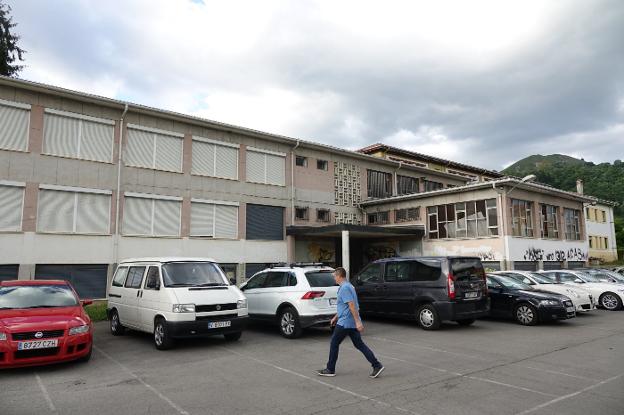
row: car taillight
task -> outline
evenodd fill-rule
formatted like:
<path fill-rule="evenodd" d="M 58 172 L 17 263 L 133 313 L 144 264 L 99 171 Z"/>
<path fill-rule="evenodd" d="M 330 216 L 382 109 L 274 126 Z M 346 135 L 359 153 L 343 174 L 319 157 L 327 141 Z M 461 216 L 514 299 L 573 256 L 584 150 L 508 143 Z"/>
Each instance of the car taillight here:
<path fill-rule="evenodd" d="M 488 294 L 487 278 L 484 270 L 482 270 L 481 273 L 483 284 L 483 290 L 484 296 L 487 296 Z"/>
<path fill-rule="evenodd" d="M 317 298 L 323 297 L 325 293 L 324 291 L 308 291 L 303 295 L 301 299 L 307 300 Z"/>
<path fill-rule="evenodd" d="M 455 298 L 455 293 L 454 278 L 450 271 L 447 277 L 447 282 L 448 296 L 450 300 L 454 300 Z"/>

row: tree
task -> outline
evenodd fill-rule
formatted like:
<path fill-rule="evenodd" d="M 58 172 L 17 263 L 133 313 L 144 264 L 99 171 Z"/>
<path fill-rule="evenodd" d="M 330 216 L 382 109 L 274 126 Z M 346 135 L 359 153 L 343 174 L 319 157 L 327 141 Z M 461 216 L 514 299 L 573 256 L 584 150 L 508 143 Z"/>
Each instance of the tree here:
<path fill-rule="evenodd" d="M 6 5 L 0 0 L 0 75 L 11 76 L 15 76 L 24 66 L 16 64 L 16 61 L 23 61 L 23 54 L 26 52 L 20 48 L 17 43 L 19 41 L 20 37 L 12 32 L 12 30 L 17 24 L 13 23 L 10 14 L 11 10 L 10 6 Z"/>

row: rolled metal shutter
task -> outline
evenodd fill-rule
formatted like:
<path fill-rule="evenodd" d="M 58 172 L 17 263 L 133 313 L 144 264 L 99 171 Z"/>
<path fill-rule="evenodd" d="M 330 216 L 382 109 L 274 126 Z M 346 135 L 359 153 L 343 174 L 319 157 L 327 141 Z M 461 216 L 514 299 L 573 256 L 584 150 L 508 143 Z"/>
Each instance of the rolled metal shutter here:
<path fill-rule="evenodd" d="M 180 236 L 180 230 L 181 202 L 165 200 L 154 200 L 153 229 L 153 235 L 160 236 Z"/>
<path fill-rule="evenodd" d="M 266 183 L 269 184 L 281 185 L 285 185 L 285 157 L 267 154 L 266 157 L 266 176 L 267 178 Z"/>
<path fill-rule="evenodd" d="M 215 176 L 230 179 L 237 179 L 238 175 L 238 148 L 216 145 L 215 147 L 216 157 Z"/>
<path fill-rule="evenodd" d="M 0 104 L 0 149 L 27 151 L 28 135 L 28 130 L 30 115 L 30 111 L 25 109 L 16 108 Z"/>
<path fill-rule="evenodd" d="M 14 280 L 18 279 L 19 264 L 10 264 L 8 265 L 0 265 L 0 281 Z"/>
<path fill-rule="evenodd" d="M 265 154 L 249 150 L 247 152 L 246 170 L 247 178 L 247 182 L 261 183 L 266 183 L 265 170 Z"/>
<path fill-rule="evenodd" d="M 221 205 L 216 204 L 215 207 L 215 237 L 220 238 L 236 239 L 238 232 L 238 207 L 235 206 Z"/>
<path fill-rule="evenodd" d="M 78 150 L 80 130 L 80 120 L 55 114 L 44 113 L 44 133 L 43 152 L 46 154 L 69 157 L 78 157 Z"/>
<path fill-rule="evenodd" d="M 0 231 L 20 231 L 22 227 L 21 224 L 24 193 L 24 187 L 6 186 L 0 186 Z"/>
<path fill-rule="evenodd" d="M 191 202 L 191 225 L 190 234 L 193 236 L 201 236 L 214 237 L 214 215 L 215 205 L 207 203 Z"/>
<path fill-rule="evenodd" d="M 215 176 L 215 145 L 195 140 L 192 143 L 192 164 L 191 173 L 196 174 L 210 176 Z"/>
<path fill-rule="evenodd" d="M 124 200 L 123 215 L 123 233 L 126 235 L 152 235 L 152 221 L 153 199 L 149 199 L 132 197 L 125 196 Z"/>
<path fill-rule="evenodd" d="M 525 261 L 515 261 L 514 264 L 513 268 L 516 270 L 529 271 L 536 271 L 538 263 L 537 262 Z"/>
<path fill-rule="evenodd" d="M 79 157 L 90 160 L 106 162 L 112 162 L 112 152 L 114 136 L 114 129 L 113 125 L 106 124 L 82 120 L 82 130 L 80 146 L 80 153 Z"/>
<path fill-rule="evenodd" d="M 544 261 L 543 264 L 543 269 L 546 270 L 557 270 L 562 269 L 562 263 L 557 261 Z"/>
<path fill-rule="evenodd" d="M 71 192 L 51 190 L 45 190 L 41 189 L 39 192 L 37 222 L 37 230 L 41 232 L 63 232 L 70 233 L 74 232 L 74 215 L 75 193 Z"/>
<path fill-rule="evenodd" d="M 127 165 L 139 167 L 154 168 L 154 134 L 140 130 L 128 129 L 128 135 L 126 148 L 125 161 Z"/>
<path fill-rule="evenodd" d="M 97 299 L 106 297 L 107 272 L 108 268 L 108 264 L 92 264 L 68 265 L 46 264 L 37 264 L 35 270 L 35 279 L 62 279 L 70 282 L 78 294 L 80 298 L 90 298 Z"/>
<path fill-rule="evenodd" d="M 110 213 L 111 195 L 80 193 L 77 194 L 76 227 L 76 233 L 91 234 L 110 234 Z"/>
<path fill-rule="evenodd" d="M 284 208 L 280 207 L 260 205 L 248 204 L 246 215 L 246 238 L 250 240 L 284 240 L 284 221 L 283 223 Z"/>
<path fill-rule="evenodd" d="M 569 261 L 568 264 L 568 269 L 573 269 L 585 267 L 585 262 L 581 261 Z"/>
<path fill-rule="evenodd" d="M 155 159 L 154 168 L 157 169 L 176 172 L 182 172 L 183 139 L 175 137 L 159 134 L 155 134 Z"/>

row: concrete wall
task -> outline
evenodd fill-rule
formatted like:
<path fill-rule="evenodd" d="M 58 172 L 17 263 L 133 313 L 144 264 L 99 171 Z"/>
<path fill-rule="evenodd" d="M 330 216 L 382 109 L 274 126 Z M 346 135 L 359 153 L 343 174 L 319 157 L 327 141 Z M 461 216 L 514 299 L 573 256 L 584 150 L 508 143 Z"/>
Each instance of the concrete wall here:
<path fill-rule="evenodd" d="M 606 212 L 606 222 L 603 223 L 591 220 L 585 216 L 586 221 L 585 221 L 588 238 L 590 236 L 598 236 L 607 238 L 608 244 L 608 249 L 597 249 L 595 248 L 589 249 L 589 256 L 593 258 L 599 258 L 607 262 L 617 261 L 617 247 L 614 222 L 614 212 L 612 207 L 607 205 L 598 204 L 590 207 L 593 208 L 600 209 Z"/>

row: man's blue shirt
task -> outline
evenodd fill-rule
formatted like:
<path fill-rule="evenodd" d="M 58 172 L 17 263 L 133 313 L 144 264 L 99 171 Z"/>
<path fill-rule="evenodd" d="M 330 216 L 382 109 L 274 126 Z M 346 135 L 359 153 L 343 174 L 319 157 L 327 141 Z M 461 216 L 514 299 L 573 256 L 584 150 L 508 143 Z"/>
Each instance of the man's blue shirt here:
<path fill-rule="evenodd" d="M 356 324 L 352 314 L 350 311 L 348 303 L 353 302 L 357 311 L 359 309 L 359 305 L 356 292 L 354 286 L 348 282 L 344 282 L 338 290 L 337 299 L 337 311 L 338 317 L 337 324 L 345 328 L 356 328 Z"/>

